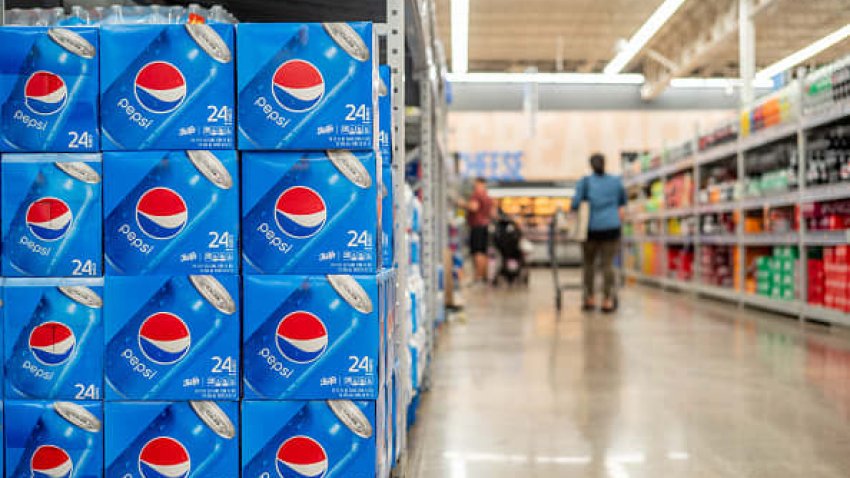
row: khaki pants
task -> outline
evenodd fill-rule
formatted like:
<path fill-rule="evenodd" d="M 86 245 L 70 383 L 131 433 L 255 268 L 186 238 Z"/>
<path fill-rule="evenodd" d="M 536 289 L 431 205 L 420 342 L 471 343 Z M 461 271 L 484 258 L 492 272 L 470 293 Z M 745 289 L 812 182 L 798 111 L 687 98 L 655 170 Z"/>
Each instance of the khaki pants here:
<path fill-rule="evenodd" d="M 592 298 L 595 296 L 595 275 L 597 267 L 602 271 L 603 277 L 603 295 L 606 300 L 616 298 L 616 290 L 614 266 L 613 262 L 619 250 L 619 240 L 588 240 L 583 243 L 583 290 L 585 299 Z"/>

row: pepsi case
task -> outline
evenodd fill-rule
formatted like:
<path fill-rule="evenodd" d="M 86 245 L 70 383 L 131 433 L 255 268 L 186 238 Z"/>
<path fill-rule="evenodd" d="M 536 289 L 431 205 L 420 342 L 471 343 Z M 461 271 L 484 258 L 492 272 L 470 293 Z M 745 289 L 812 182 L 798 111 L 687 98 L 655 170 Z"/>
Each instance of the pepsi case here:
<path fill-rule="evenodd" d="M 147 25 L 105 24 L 101 29 L 103 71 L 100 85 L 102 150 L 199 149 L 234 149 L 234 95 L 233 26 L 226 24 L 187 23 L 182 25 L 169 24 Z"/>
<path fill-rule="evenodd" d="M 320 399 L 325 398 L 376 399 L 381 382 L 379 366 L 381 323 L 379 289 L 380 276 L 329 275 L 325 276 L 245 276 L 244 281 L 245 306 L 243 355 L 244 365 L 244 396 L 248 398 L 271 399 Z"/>
<path fill-rule="evenodd" d="M 0 28 L 0 43 L 5 46 L 0 62 L 0 152 L 97 152 L 100 146 L 98 120 L 98 29 L 93 27 L 58 27 L 15 26 Z"/>
<path fill-rule="evenodd" d="M 243 154 L 243 256 L 246 274 L 369 274 L 377 272 L 380 256 L 380 204 L 381 176 L 377 174 L 378 166 L 375 154 L 371 152 L 353 152 L 346 150 L 332 150 L 324 152 L 247 152 Z"/>
<path fill-rule="evenodd" d="M 252 432 L 242 434 L 242 478 L 266 478 L 270 477 L 293 478 L 374 478 L 383 456 L 378 450 L 383 448 L 383 438 L 376 420 L 377 416 L 382 413 L 378 408 L 381 402 L 369 401 L 330 400 L 326 401 L 246 401 L 242 403 L 242 416 L 244 429 Z"/>
<path fill-rule="evenodd" d="M 5 317 L 5 366 L 6 370 L 5 393 L 6 398 L 101 400 L 103 341 L 102 316 L 102 279 L 7 279 L 4 289 Z"/>
<path fill-rule="evenodd" d="M 106 400 L 183 400 L 194 399 L 237 400 L 239 396 L 239 347 L 240 343 L 239 276 L 221 276 L 197 275 L 192 276 L 140 276 L 130 277 L 108 276 L 106 280 L 106 292 L 110 299 L 105 310 L 106 317 L 105 338 L 106 342 L 105 365 Z"/>
<path fill-rule="evenodd" d="M 2 257 L 2 271 L 5 276 L 59 277 L 66 276 L 99 276 L 102 272 L 101 208 L 102 200 L 101 157 L 97 154 L 45 154 L 7 154 L 2 156 L 2 219 L 4 242 Z"/>
<path fill-rule="evenodd" d="M 362 23 L 238 24 L 237 46 L 239 57 L 237 69 L 239 145 L 240 150 L 307 150 L 344 149 L 375 150 L 376 132 L 373 126 L 375 98 L 373 73 L 377 66 L 373 49 L 374 41 L 372 24 Z"/>
<path fill-rule="evenodd" d="M 394 264 L 394 250 L 393 237 L 394 217 L 392 169 L 392 112 L 391 89 L 392 80 L 390 67 L 382 64 L 379 68 L 378 104 L 379 112 L 378 119 L 379 129 L 378 140 L 382 179 L 382 217 L 381 222 L 382 238 L 382 267 L 391 268 Z"/>
<path fill-rule="evenodd" d="M 106 402 L 105 407 L 107 417 L 105 446 L 106 478 L 182 478 L 237 477 L 239 472 L 238 406 L 236 402 L 183 401 L 179 402 Z"/>
<path fill-rule="evenodd" d="M 103 416 L 102 403 L 84 402 L 6 400 L 5 405 L 5 444 L 6 478 L 101 478 L 103 474 L 103 434 L 102 430 Z"/>
<path fill-rule="evenodd" d="M 237 155 L 235 151 L 192 151 L 109 152 L 104 154 L 104 171 L 111 180 L 106 182 L 104 193 L 104 241 L 107 274 L 123 275 L 161 274 L 166 275 L 191 274 L 238 274 L 239 197 Z"/>

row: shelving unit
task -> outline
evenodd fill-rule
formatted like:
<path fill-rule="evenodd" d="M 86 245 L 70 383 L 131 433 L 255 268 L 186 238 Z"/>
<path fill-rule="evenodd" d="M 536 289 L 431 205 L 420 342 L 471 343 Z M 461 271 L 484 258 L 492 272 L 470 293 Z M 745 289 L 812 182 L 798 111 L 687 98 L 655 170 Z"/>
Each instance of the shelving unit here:
<path fill-rule="evenodd" d="M 624 239 L 624 255 L 640 263 L 642 247 L 653 243 L 663 254 L 661 271 L 655 270 L 658 275 L 648 275 L 637 269 L 627 269 L 625 277 L 666 288 L 672 288 L 796 317 L 802 320 L 813 320 L 833 324 L 850 325 L 850 313 L 807 303 L 808 268 L 805 261 L 809 248 L 850 244 L 850 230 L 808 231 L 799 207 L 793 213 L 798 229 L 787 232 L 745 233 L 743 224 L 745 213 L 835 200 L 850 199 L 850 182 L 813 186 L 807 186 L 807 136 L 814 130 L 839 122 L 846 125 L 850 120 L 850 97 L 815 111 L 807 110 L 804 106 L 806 77 L 789 85 L 784 92 L 792 103 L 791 119 L 708 149 L 698 151 L 699 136 L 689 140 L 693 153 L 682 159 L 634 174 L 624 176 L 624 184 L 637 200 L 647 200 L 647 188 L 655 181 L 667 182 L 672 175 L 690 171 L 694 182 L 693 206 L 647 212 L 632 212 L 627 220 L 633 232 L 640 225 L 655 224 L 654 234 L 637 233 Z M 796 286 L 797 299 L 783 300 L 744 292 L 747 274 L 745 262 L 748 248 L 767 247 L 772 246 L 795 246 L 802 259 L 798 265 Z M 778 142 L 786 142 L 793 150 L 795 142 L 798 161 L 796 165 L 797 178 L 796 189 L 781 193 L 752 197 L 742 197 L 748 153 Z M 701 283 L 700 251 L 706 246 L 731 246 L 736 262 L 735 282 L 739 289 L 714 286 Z M 737 171 L 735 200 L 716 203 L 698 203 L 701 171 L 717 163 L 732 161 Z M 668 279 L 667 253 L 671 245 L 689 245 L 693 247 L 693 273 L 689 281 Z M 700 221 L 705 215 L 730 212 L 738 218 L 734 232 L 709 235 L 701 233 Z M 667 230 L 667 219 L 675 217 L 694 217 L 697 232 L 691 236 L 671 236 Z"/>

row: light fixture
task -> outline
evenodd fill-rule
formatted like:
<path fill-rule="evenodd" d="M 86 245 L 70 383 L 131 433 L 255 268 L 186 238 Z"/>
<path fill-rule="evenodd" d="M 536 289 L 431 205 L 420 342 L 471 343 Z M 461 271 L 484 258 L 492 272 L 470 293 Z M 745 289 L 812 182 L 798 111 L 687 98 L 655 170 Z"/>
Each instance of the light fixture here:
<path fill-rule="evenodd" d="M 457 73 L 466 73 L 468 69 L 469 26 L 469 0 L 451 0 L 451 28 L 452 56 L 452 72 Z"/>
<path fill-rule="evenodd" d="M 756 80 L 770 81 L 774 76 L 788 70 L 797 65 L 837 44 L 850 36 L 850 24 L 848 24 L 838 30 L 820 39 L 759 71 L 755 76 Z"/>
<path fill-rule="evenodd" d="M 609 75 L 597 73 L 513 73 L 481 72 L 479 73 L 465 73 L 461 74 L 451 73 L 447 75 L 449 81 L 457 83 L 513 83 L 568 84 L 642 84 L 645 78 L 639 74 L 631 74 Z"/>
<path fill-rule="evenodd" d="M 647 20 L 628 41 L 624 44 L 619 45 L 619 50 L 617 54 L 604 68 L 604 73 L 609 74 L 615 74 L 620 73 L 683 4 L 686 0 L 665 0 L 653 13 Z"/>

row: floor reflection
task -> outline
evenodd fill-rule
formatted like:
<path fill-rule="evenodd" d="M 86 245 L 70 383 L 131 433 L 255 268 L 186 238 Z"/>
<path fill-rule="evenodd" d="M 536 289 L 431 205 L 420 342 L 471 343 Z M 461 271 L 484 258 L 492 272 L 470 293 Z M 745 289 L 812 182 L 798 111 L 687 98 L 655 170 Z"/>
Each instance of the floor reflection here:
<path fill-rule="evenodd" d="M 575 305 L 560 315 L 555 314 L 549 273 L 535 271 L 531 290 L 484 291 L 475 298 L 468 293 L 466 319 L 451 324 L 442 331 L 433 368 L 431 392 L 425 396 L 413 434 L 408 476 L 425 478 L 508 477 L 608 477 L 612 478 L 665 477 L 848 477 L 850 468 L 850 332 L 802 326 L 795 321 L 680 294 L 668 294 L 652 288 L 630 287 L 623 291 L 621 311 L 615 316 L 579 313 Z"/>

